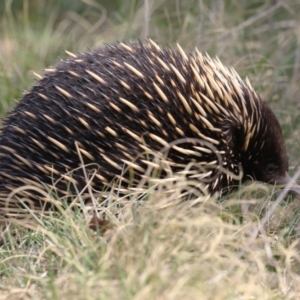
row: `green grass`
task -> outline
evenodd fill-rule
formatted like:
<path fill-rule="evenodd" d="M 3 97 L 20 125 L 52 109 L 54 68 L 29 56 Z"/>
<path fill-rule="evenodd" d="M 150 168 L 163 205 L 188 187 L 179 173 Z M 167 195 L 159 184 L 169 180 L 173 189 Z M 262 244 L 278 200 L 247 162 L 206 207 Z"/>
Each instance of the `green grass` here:
<path fill-rule="evenodd" d="M 109 228 L 100 234 L 89 229 L 92 208 L 83 208 L 84 212 L 76 211 L 63 211 L 22 225 L 14 224 L 3 228 L 1 235 L 2 245 L 0 249 L 0 299 L 300 299 L 299 206 L 298 201 L 288 198 L 272 209 L 278 195 L 269 186 L 258 184 L 242 187 L 237 194 L 231 195 L 222 201 L 200 197 L 195 200 L 199 205 L 189 201 L 174 205 L 180 196 L 178 187 L 170 186 L 156 193 L 149 191 L 146 202 L 128 201 L 121 208 L 112 203 L 108 208 L 100 208 L 109 220 Z M 202 51 L 218 57 L 226 66 L 233 66 L 242 77 L 248 76 L 255 89 L 260 92 L 275 112 L 282 126 L 290 159 L 291 175 L 299 164 L 299 139 L 300 117 L 299 110 L 300 54 L 299 29 L 300 0 L 281 1 L 183 1 L 157 0 L 149 1 L 149 9 L 143 1 L 100 1 L 57 1 L 11 1 L 5 0 L 0 3 L 0 108 L 1 116 L 15 105 L 13 99 L 20 99 L 24 90 L 28 90 L 35 81 L 31 71 L 42 73 L 42 69 L 54 65 L 61 58 L 66 57 L 64 49 L 75 52 L 112 42 L 142 39 L 148 36 L 162 44 L 174 46 L 177 40 L 187 52 L 195 46 Z M 166 194 L 174 187 L 174 194 Z"/>

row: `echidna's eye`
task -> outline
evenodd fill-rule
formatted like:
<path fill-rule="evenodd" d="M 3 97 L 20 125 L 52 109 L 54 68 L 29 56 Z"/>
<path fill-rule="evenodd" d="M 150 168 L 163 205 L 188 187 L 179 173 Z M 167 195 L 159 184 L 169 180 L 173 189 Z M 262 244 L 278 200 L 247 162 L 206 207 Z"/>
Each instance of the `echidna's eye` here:
<path fill-rule="evenodd" d="M 275 163 L 268 163 L 266 167 L 266 171 L 270 174 L 274 172 L 275 170 L 276 172 L 277 166 Z"/>

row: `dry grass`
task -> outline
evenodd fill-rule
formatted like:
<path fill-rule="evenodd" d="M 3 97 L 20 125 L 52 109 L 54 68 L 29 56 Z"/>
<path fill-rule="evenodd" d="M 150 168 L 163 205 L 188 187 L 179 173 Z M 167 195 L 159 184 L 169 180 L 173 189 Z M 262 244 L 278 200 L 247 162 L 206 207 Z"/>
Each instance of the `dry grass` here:
<path fill-rule="evenodd" d="M 101 234 L 89 229 L 90 212 L 83 208 L 84 212 L 67 210 L 38 219 L 25 225 L 13 224 L 3 228 L 1 236 L 3 243 L 0 249 L 0 299 L 296 299 L 300 299 L 299 204 L 291 199 L 275 202 L 279 197 L 270 186 L 256 184 L 240 188 L 239 192 L 219 201 L 214 198 L 197 197 L 192 200 L 181 202 L 180 189 L 174 185 L 155 192 L 149 190 L 146 195 L 147 201 L 139 201 L 132 195 L 132 201 L 118 200 L 119 206 L 113 203 L 107 208 L 99 208 L 109 221 L 109 228 Z M 217 55 L 228 66 L 232 65 L 243 77 L 247 75 L 255 88 L 262 93 L 281 121 L 290 157 L 291 173 L 299 163 L 299 95 L 300 67 L 299 18 L 300 0 L 276 1 L 169 1 L 157 0 L 141 2 L 137 1 L 119 2 L 114 8 L 112 2 L 74 1 L 83 5 L 83 10 L 75 10 L 73 6 L 64 6 L 63 12 L 56 9 L 52 1 L 22 1 L 21 9 L 17 9 L 18 1 L 5 1 L 5 9 L 0 21 L 0 93 L 2 112 L 12 107 L 14 98 L 19 99 L 23 89 L 28 89 L 34 81 L 30 73 L 55 64 L 57 57 L 64 57 L 64 48 L 74 52 L 107 42 L 135 40 L 147 35 L 165 45 L 174 45 L 177 40 L 187 50 L 195 46 L 212 56 Z"/>
<path fill-rule="evenodd" d="M 177 187 L 169 184 L 159 192 L 149 193 L 147 201 L 125 201 L 119 198 L 118 206 L 114 202 L 108 208 L 99 207 L 100 212 L 106 215 L 109 225 L 103 234 L 89 229 L 87 213 L 65 211 L 42 218 L 36 222 L 20 227 L 16 224 L 8 226 L 2 233 L 4 244 L 1 249 L 2 295 L 3 299 L 14 297 L 25 299 L 208 299 L 288 299 L 296 299 L 300 296 L 299 282 L 300 255 L 297 241 L 287 238 L 287 228 L 281 227 L 283 222 L 288 222 L 294 206 L 277 206 L 273 215 L 267 216 L 274 202 L 270 202 L 270 191 L 266 186 L 256 184 L 245 187 L 236 195 L 232 195 L 230 200 L 219 202 L 212 198 L 199 197 L 189 201 L 181 201 Z M 169 193 L 172 188 L 175 192 Z M 264 218 L 267 222 L 262 224 Z"/>

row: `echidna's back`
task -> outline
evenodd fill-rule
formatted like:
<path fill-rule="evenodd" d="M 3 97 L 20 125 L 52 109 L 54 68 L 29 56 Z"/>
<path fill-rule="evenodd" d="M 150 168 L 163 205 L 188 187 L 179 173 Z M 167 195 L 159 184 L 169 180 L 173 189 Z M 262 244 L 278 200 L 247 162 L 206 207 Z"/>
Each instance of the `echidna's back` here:
<path fill-rule="evenodd" d="M 133 162 L 138 158 L 147 160 L 150 155 L 140 155 L 149 149 L 158 150 L 164 147 L 166 143 L 186 136 L 197 137 L 189 127 L 189 123 L 195 123 L 193 115 L 188 115 L 182 101 L 177 98 L 181 96 L 188 99 L 194 87 L 189 82 L 191 74 L 190 66 L 178 53 L 149 46 L 119 44 L 81 54 L 61 62 L 53 69 L 49 69 L 43 79 L 39 80 L 4 121 L 4 128 L 0 137 L 1 157 L 0 165 L 1 189 L 5 191 L 25 184 L 44 183 L 63 191 L 76 185 L 79 191 L 86 183 L 83 171 L 80 167 L 81 157 L 89 173 L 89 177 L 94 176 L 94 188 L 101 190 L 103 183 L 109 183 L 116 175 L 120 175 L 127 165 L 123 161 Z M 143 173 L 147 166 L 138 163 L 134 173 Z M 177 152 L 173 158 L 177 163 L 184 159 L 184 153 Z M 210 132 L 208 136 L 216 137 L 216 132 Z"/>

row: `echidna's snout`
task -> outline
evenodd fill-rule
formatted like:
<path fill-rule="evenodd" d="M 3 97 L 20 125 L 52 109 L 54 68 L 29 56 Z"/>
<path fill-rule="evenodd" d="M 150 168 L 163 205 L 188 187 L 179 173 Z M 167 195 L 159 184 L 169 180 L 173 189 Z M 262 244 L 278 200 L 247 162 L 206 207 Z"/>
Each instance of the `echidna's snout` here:
<path fill-rule="evenodd" d="M 286 173 L 284 177 L 278 178 L 275 183 L 278 185 L 282 185 L 284 189 L 284 187 L 288 187 L 289 193 L 298 199 L 300 199 L 300 185 L 298 185 L 294 179 L 290 177 L 288 173 Z"/>

